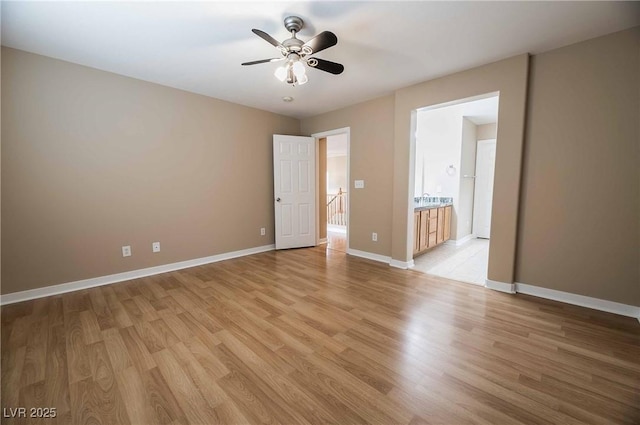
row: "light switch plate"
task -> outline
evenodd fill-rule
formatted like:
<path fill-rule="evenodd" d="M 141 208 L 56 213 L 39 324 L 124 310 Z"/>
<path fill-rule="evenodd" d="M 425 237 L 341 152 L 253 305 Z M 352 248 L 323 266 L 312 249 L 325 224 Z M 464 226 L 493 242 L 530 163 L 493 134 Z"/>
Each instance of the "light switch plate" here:
<path fill-rule="evenodd" d="M 354 187 L 357 189 L 361 189 L 365 187 L 364 182 L 364 180 L 355 180 L 354 183 Z"/>

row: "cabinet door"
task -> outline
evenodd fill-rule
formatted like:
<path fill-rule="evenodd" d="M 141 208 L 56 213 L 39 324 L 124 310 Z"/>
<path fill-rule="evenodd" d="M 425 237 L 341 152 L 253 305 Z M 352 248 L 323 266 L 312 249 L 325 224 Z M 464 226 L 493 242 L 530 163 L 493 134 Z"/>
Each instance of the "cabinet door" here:
<path fill-rule="evenodd" d="M 420 250 L 426 249 L 428 246 L 428 235 L 429 213 L 428 209 L 420 212 L 420 244 L 419 246 Z"/>
<path fill-rule="evenodd" d="M 437 239 L 436 237 L 437 233 L 435 232 L 433 232 L 429 234 L 428 239 L 428 246 L 429 248 L 437 245 Z"/>
<path fill-rule="evenodd" d="M 444 219 L 444 241 L 446 241 L 450 239 L 451 229 L 451 220 L 452 208 L 451 206 L 447 206 L 446 208 L 445 206 Z"/>
<path fill-rule="evenodd" d="M 413 250 L 414 254 L 418 252 L 420 249 L 420 212 L 415 212 L 414 215 L 414 246 Z"/>
<path fill-rule="evenodd" d="M 438 212 L 436 208 L 429 210 L 429 228 L 428 233 L 435 233 L 437 230 L 437 222 L 438 218 L 437 213 Z"/>
<path fill-rule="evenodd" d="M 445 217 L 444 208 L 438 208 L 437 217 L 438 215 L 437 224 L 437 244 L 443 243 L 444 239 L 444 219 Z"/>

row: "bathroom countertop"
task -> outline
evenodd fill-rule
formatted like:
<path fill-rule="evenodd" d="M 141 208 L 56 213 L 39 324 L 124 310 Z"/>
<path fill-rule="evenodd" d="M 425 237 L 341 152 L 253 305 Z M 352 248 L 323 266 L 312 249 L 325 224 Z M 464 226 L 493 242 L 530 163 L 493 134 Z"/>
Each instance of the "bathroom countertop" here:
<path fill-rule="evenodd" d="M 421 211 L 436 208 L 450 206 L 453 204 L 450 202 L 444 202 L 442 203 L 434 203 L 426 204 L 418 205 L 420 204 L 415 205 L 414 210 L 415 211 Z"/>
<path fill-rule="evenodd" d="M 421 211 L 429 209 L 449 206 L 453 204 L 453 197 L 428 196 L 424 196 L 422 197 L 414 197 L 414 211 Z"/>

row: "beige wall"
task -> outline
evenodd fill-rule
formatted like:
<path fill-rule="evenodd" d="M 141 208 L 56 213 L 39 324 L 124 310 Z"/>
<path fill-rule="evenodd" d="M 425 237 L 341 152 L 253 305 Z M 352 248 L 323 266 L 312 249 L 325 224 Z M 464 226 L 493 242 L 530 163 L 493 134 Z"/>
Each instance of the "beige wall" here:
<path fill-rule="evenodd" d="M 495 139 L 497 135 L 497 123 L 488 123 L 490 124 L 477 125 L 477 140 Z"/>
<path fill-rule="evenodd" d="M 274 243 L 272 133 L 297 134 L 300 129 L 298 120 L 45 57 L 2 47 L 2 60 L 2 286 L 3 294 L 270 244 Z M 121 245 L 132 245 L 133 257 L 122 258 Z M 151 254 L 152 241 L 161 241 L 161 253 Z M 268 236 L 260 237 L 260 227 L 266 227 Z"/>
<path fill-rule="evenodd" d="M 532 58 L 523 181 L 523 191 L 518 244 L 517 281 L 528 284 L 640 306 L 640 118 L 640 27 L 541 54 Z"/>
<path fill-rule="evenodd" d="M 497 149 L 492 217 L 492 225 L 488 272 L 488 279 L 504 283 L 514 283 L 515 254 L 522 152 L 524 129 L 528 66 L 528 55 L 520 55 L 515 57 L 412 86 L 396 91 L 394 120 L 393 231 L 392 258 L 401 262 L 408 261 L 412 255 L 412 243 L 407 237 L 412 226 L 411 195 L 412 162 L 410 153 L 414 148 L 410 135 L 417 108 L 439 104 L 495 92 L 500 92 L 498 139 Z"/>
<path fill-rule="evenodd" d="M 350 248 L 387 256 L 391 255 L 391 217 L 393 161 L 393 123 L 394 99 L 392 95 L 373 100 L 310 118 L 302 119 L 301 126 L 302 134 L 312 134 L 350 126 L 350 181 L 348 190 L 350 199 L 349 224 L 349 240 Z M 365 180 L 365 189 L 353 189 L 353 180 Z M 378 242 L 371 242 L 371 232 L 378 232 Z"/>

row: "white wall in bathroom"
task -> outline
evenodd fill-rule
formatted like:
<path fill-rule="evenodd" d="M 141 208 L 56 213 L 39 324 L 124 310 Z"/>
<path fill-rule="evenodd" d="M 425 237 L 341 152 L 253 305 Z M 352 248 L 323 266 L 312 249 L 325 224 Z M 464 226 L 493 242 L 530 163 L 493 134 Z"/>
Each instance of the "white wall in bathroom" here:
<path fill-rule="evenodd" d="M 461 113 L 461 104 L 453 106 L 424 111 L 418 111 L 417 118 L 416 151 L 416 173 L 415 196 L 420 196 L 426 192 L 433 196 L 444 196 L 456 198 L 459 190 L 458 183 L 461 153 L 462 120 Z M 449 165 L 453 165 L 455 169 L 453 175 L 447 174 L 446 170 Z"/>
<path fill-rule="evenodd" d="M 459 198 L 457 215 L 456 230 L 457 240 L 473 233 L 472 232 L 475 179 L 469 177 L 465 178 L 464 176 L 475 176 L 477 135 L 477 126 L 467 118 L 462 118 L 461 156 L 461 161 L 459 179 Z"/>
<path fill-rule="evenodd" d="M 449 107 L 417 112 L 416 151 L 416 197 L 428 192 L 432 196 L 453 197 L 453 210 L 451 226 L 451 239 L 457 239 L 457 216 L 460 205 L 459 201 L 461 152 L 462 146 L 462 105 L 454 105 Z M 453 170 L 447 171 L 452 164 Z"/>

